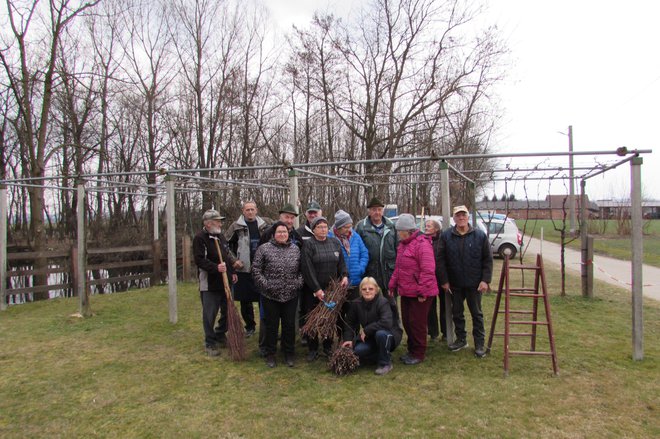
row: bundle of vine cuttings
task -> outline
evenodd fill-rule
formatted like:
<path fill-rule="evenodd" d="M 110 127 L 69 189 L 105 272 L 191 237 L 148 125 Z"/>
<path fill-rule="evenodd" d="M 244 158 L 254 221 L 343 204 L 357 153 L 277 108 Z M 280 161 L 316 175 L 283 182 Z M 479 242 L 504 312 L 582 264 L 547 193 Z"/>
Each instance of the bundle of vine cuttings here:
<path fill-rule="evenodd" d="M 359 359 L 351 347 L 343 346 L 335 349 L 330 356 L 328 363 L 329 368 L 338 376 L 343 376 L 353 372 L 359 367 Z"/>
<path fill-rule="evenodd" d="M 301 329 L 301 333 L 308 338 L 321 340 L 332 339 L 337 335 L 337 330 L 336 326 L 338 317 L 347 295 L 347 286 L 342 286 L 339 281 L 332 279 L 325 293 L 324 301 L 322 301 L 308 313 L 306 322 Z"/>

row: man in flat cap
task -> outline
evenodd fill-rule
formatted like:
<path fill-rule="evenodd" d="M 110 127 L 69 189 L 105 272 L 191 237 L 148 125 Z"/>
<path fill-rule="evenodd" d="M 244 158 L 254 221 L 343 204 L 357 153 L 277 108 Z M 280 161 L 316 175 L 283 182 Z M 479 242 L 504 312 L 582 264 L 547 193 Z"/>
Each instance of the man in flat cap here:
<path fill-rule="evenodd" d="M 378 198 L 374 197 L 369 202 L 367 206 L 368 214 L 365 218 L 359 221 L 355 228 L 356 233 L 358 233 L 362 239 L 369 252 L 369 261 L 364 275 L 375 278 L 384 295 L 388 297 L 388 284 L 393 272 L 396 259 L 396 252 L 398 241 L 397 233 L 393 222 L 383 215 L 384 209 L 384 205 Z"/>
<path fill-rule="evenodd" d="M 450 351 L 458 351 L 468 346 L 466 335 L 464 311 L 464 304 L 466 300 L 472 319 L 472 325 L 475 348 L 474 355 L 480 358 L 487 354 L 484 346 L 485 336 L 484 320 L 481 304 L 481 295 L 487 291 L 492 278 L 493 262 L 488 236 L 481 230 L 469 224 L 469 212 L 466 206 L 460 205 L 454 208 L 453 215 L 455 225 L 442 233 L 439 246 L 441 263 L 437 272 L 439 276 L 438 280 L 444 291 L 452 295 L 452 315 L 455 327 L 456 341 L 449 346 Z"/>
<path fill-rule="evenodd" d="M 323 213 L 321 207 L 318 202 L 313 200 L 309 202 L 309 203 L 305 212 L 306 221 L 297 230 L 298 234 L 302 237 L 303 241 L 310 239 L 314 236 L 312 232 L 311 224 L 315 217 L 323 216 Z"/>
<path fill-rule="evenodd" d="M 227 299 L 222 278 L 222 273 L 227 273 L 232 282 L 236 283 L 237 277 L 233 270 L 233 265 L 238 265 L 236 258 L 229 251 L 226 240 L 222 234 L 222 220 L 226 219 L 217 211 L 212 209 L 207 211 L 202 215 L 203 227 L 196 235 L 193 240 L 193 253 L 195 262 L 198 268 L 199 287 L 202 306 L 203 327 L 205 338 L 205 348 L 208 355 L 214 357 L 220 355 L 220 347 L 226 344 L 227 320 Z M 221 263 L 217 250 L 216 241 L 220 248 L 223 262 Z M 215 325 L 217 316 L 220 309 L 220 318 L 216 327 Z"/>
<path fill-rule="evenodd" d="M 302 247 L 303 242 L 302 238 L 294 227 L 296 217 L 298 216 L 297 209 L 290 203 L 286 203 L 279 211 L 279 216 L 278 220 L 286 224 L 286 225 L 289 230 L 289 234 L 291 241 L 299 247 Z M 263 233 L 259 245 L 263 244 L 270 241 L 274 235 L 274 231 L 271 226 Z"/>

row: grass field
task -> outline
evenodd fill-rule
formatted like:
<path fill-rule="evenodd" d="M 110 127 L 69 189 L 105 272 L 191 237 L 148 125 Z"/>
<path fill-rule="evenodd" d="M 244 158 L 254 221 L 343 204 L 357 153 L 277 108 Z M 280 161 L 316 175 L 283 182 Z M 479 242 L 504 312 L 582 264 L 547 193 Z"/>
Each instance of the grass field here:
<path fill-rule="evenodd" d="M 616 220 L 597 220 L 592 222 L 591 233 L 594 237 L 594 252 L 622 260 L 630 260 L 632 248 L 630 236 L 621 236 L 616 233 Z M 660 268 L 660 220 L 644 220 L 643 262 Z M 557 228 L 561 229 L 563 226 L 561 221 L 552 222 L 551 220 L 527 220 L 525 234 L 540 238 L 542 227 L 544 239 L 560 244 L 561 236 Z M 569 248 L 580 249 L 580 242 L 579 238 L 568 243 Z M 517 224 L 521 230 L 525 225 L 525 221 L 519 220 Z M 568 224 L 566 228 L 568 235 Z M 571 239 L 567 237 L 567 242 Z"/>
<path fill-rule="evenodd" d="M 502 340 L 496 338 L 491 355 L 478 361 L 470 348 L 453 354 L 437 342 L 430 347 L 428 359 L 419 366 L 404 366 L 397 361 L 393 372 L 383 377 L 375 376 L 370 365 L 347 377 L 337 378 L 327 371 L 323 362 L 305 364 L 303 348 L 298 347 L 296 368 L 267 369 L 256 353 L 256 338 L 247 340 L 251 356 L 243 363 L 231 363 L 225 350 L 219 360 L 206 357 L 202 350 L 201 309 L 195 284 L 179 284 L 179 323 L 168 324 L 167 286 L 91 298 L 94 317 L 86 319 L 72 317 L 78 306 L 75 298 L 13 306 L 0 314 L 0 369 L 0 435 L 4 438 L 27 437 L 226 437 L 231 438 L 372 437 L 541 437 L 564 438 L 587 437 L 660 437 L 660 304 L 648 300 L 645 305 L 645 360 L 631 361 L 631 307 L 625 291 L 597 282 L 593 301 L 580 298 L 578 280 L 569 277 L 567 297 L 557 297 L 558 274 L 548 273 L 559 360 L 560 376 L 553 377 L 549 358 L 514 357 L 508 379 L 502 373 Z M 488 333 L 495 294 L 483 297 Z M 405 351 L 401 346 L 394 352 L 396 358 Z"/>

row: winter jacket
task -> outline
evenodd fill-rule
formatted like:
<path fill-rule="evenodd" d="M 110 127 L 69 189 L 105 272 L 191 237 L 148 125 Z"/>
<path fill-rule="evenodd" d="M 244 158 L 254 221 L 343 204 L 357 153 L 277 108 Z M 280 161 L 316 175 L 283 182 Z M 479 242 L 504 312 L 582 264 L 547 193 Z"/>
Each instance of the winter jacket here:
<path fill-rule="evenodd" d="M 366 301 L 361 297 L 351 302 L 346 317 L 343 327 L 343 341 L 355 341 L 359 333 L 360 327 L 364 331 L 366 340 L 373 338 L 378 330 L 387 330 L 391 332 L 395 339 L 395 346 L 401 342 L 403 332 L 398 323 L 398 319 L 392 312 L 392 303 L 396 306 L 395 302 L 391 302 L 381 294 L 379 292 L 372 301 Z"/>
<path fill-rule="evenodd" d="M 440 258 L 442 262 L 439 272 L 441 285 L 448 282 L 452 287 L 469 288 L 477 288 L 481 280 L 489 284 L 492 278 L 493 262 L 488 236 L 481 230 L 470 227 L 466 234 L 460 235 L 455 226 L 442 232 L 440 243 Z"/>
<path fill-rule="evenodd" d="M 409 297 L 415 297 L 424 296 L 428 297 L 438 295 L 438 286 L 435 274 L 435 259 L 430 238 L 416 230 L 410 237 L 400 242 L 397 251 L 397 255 L 395 269 L 389 283 L 389 289 L 397 291 L 400 296 Z"/>
<path fill-rule="evenodd" d="M 313 293 L 319 290 L 325 290 L 328 286 L 331 279 L 340 280 L 348 274 L 342 252 L 340 249 L 341 245 L 337 239 L 328 237 L 324 240 L 320 241 L 315 238 L 306 241 L 302 247 L 301 268 L 305 283 L 309 291 Z"/>
<path fill-rule="evenodd" d="M 275 239 L 259 247 L 255 255 L 252 266 L 252 274 L 255 284 L 264 297 L 279 302 L 287 302 L 297 297 L 303 283 L 303 279 L 300 269 L 300 260 L 301 252 L 299 247 L 289 241 L 285 244 L 276 243 Z"/>
<path fill-rule="evenodd" d="M 296 229 L 297 234 L 301 237 L 303 243 L 315 237 L 311 229 L 311 224 L 310 226 L 309 222 L 305 221 L 305 223 L 304 223 Z"/>
<path fill-rule="evenodd" d="M 348 254 L 344 245 L 340 245 L 346 264 L 349 275 L 349 280 L 350 286 L 358 286 L 363 277 L 369 261 L 369 253 L 360 235 L 352 231 L 349 239 L 350 255 Z M 334 230 L 329 232 L 328 237 L 336 237 Z"/>
<path fill-rule="evenodd" d="M 213 235 L 209 234 L 207 230 L 203 228 L 193 239 L 193 254 L 195 262 L 198 268 L 199 286 L 200 291 L 211 291 L 224 292 L 224 285 L 222 277 L 222 273 L 218 272 L 217 267 L 220 262 L 214 240 L 213 238 L 217 238 L 220 247 L 223 260 L 227 267 L 227 274 L 230 278 L 234 272 L 232 266 L 236 260 L 229 250 L 226 240 L 222 234 Z"/>
<path fill-rule="evenodd" d="M 361 237 L 369 252 L 369 262 L 365 271 L 365 276 L 369 276 L 374 277 L 383 291 L 387 288 L 395 266 L 398 238 L 393 222 L 387 218 L 383 216 L 384 227 L 382 236 L 379 234 L 367 216 L 356 225 L 355 230 Z"/>
<path fill-rule="evenodd" d="M 249 273 L 251 269 L 251 263 L 259 241 L 252 247 L 248 226 L 242 214 L 237 221 L 231 224 L 224 234 L 231 249 L 237 258 L 243 262 L 243 268 L 237 270 L 244 273 Z M 256 219 L 260 237 L 271 223 L 270 219 L 257 216 Z"/>

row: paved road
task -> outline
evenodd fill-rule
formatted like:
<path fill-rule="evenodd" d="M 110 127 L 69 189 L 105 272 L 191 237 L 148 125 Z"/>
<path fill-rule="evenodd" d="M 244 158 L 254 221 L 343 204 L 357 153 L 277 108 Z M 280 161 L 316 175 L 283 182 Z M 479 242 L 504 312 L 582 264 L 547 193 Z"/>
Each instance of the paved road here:
<path fill-rule="evenodd" d="M 594 276 L 595 278 L 629 290 L 631 289 L 631 263 L 615 259 L 600 255 L 594 255 Z M 560 264 L 560 245 L 545 241 L 542 242 L 538 239 L 526 237 L 530 244 L 526 251 L 527 256 L 534 255 L 542 251 L 544 262 L 549 263 Z M 648 298 L 660 301 L 660 268 L 653 267 L 645 264 L 643 267 L 643 295 Z M 580 274 L 580 268 L 581 256 L 579 251 L 566 248 L 565 254 L 566 266 L 567 270 L 571 270 Z"/>

